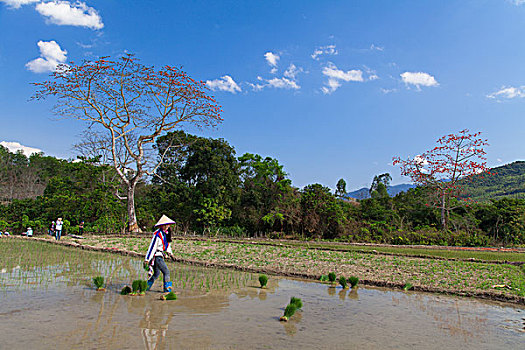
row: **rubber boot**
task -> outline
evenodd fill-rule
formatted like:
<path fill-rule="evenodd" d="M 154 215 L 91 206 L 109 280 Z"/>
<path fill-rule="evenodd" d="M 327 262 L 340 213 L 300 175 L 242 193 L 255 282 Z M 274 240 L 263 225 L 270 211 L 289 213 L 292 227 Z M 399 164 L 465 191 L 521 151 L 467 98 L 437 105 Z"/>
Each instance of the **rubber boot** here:
<path fill-rule="evenodd" d="M 164 291 L 165 293 L 173 291 L 172 290 L 172 283 L 171 281 L 169 282 L 165 282 L 164 285 Z"/>
<path fill-rule="evenodd" d="M 146 291 L 149 291 L 154 283 L 154 281 L 149 281 L 148 279 L 147 283 L 147 287 Z"/>

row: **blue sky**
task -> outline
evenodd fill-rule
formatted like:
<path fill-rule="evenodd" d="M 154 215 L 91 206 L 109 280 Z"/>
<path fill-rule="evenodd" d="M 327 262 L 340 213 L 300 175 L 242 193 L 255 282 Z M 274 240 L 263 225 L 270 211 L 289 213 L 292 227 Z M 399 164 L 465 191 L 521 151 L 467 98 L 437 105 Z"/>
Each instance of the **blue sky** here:
<path fill-rule="evenodd" d="M 45 80 L 57 64 L 131 52 L 149 66 L 180 65 L 195 79 L 206 81 L 224 111 L 224 121 L 217 129 L 198 131 L 203 136 L 226 139 L 240 155 L 247 152 L 278 158 L 297 188 L 316 182 L 334 188 L 338 178 L 345 178 L 349 190 L 369 185 L 374 175 L 390 172 L 394 183 L 408 182 L 391 163 L 392 156 L 412 157 L 431 148 L 440 136 L 466 129 L 480 132 L 489 141 L 488 166 L 496 166 L 523 159 L 525 120 L 525 0 L 399 1 L 160 1 L 89 0 L 84 2 L 24 0 L 0 0 L 0 141 L 15 142 L 64 158 L 75 158 L 72 148 L 84 127 L 79 121 L 57 119 L 52 113 L 53 100 L 42 102 L 28 101 L 35 89 L 29 83 Z"/>

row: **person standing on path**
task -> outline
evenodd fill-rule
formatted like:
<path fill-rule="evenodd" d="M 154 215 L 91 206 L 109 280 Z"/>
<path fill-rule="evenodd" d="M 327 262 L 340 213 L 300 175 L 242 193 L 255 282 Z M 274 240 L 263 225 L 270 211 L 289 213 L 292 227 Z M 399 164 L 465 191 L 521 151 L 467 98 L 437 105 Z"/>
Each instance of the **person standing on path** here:
<path fill-rule="evenodd" d="M 62 218 L 58 218 L 55 224 L 55 238 L 56 240 L 60 240 L 62 232 L 62 228 L 63 224 Z"/>
<path fill-rule="evenodd" d="M 84 225 L 84 221 L 81 221 L 78 227 L 79 229 L 79 235 L 81 236 L 83 235 Z"/>
<path fill-rule="evenodd" d="M 150 290 L 155 281 L 159 276 L 161 271 L 163 273 L 164 283 L 164 292 L 172 292 L 172 283 L 170 280 L 170 272 L 164 260 L 164 254 L 172 255 L 171 247 L 168 241 L 167 233 L 171 225 L 176 223 L 165 215 L 164 214 L 154 227 L 158 228 L 154 233 L 145 258 L 144 265 L 145 268 L 153 267 L 154 272 L 147 282 L 147 290 Z"/>

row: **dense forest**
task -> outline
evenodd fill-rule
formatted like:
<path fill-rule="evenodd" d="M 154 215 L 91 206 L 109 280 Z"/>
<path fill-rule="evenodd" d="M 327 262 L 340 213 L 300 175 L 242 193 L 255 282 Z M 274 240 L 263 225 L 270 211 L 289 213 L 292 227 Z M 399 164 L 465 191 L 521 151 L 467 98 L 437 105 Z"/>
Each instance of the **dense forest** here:
<path fill-rule="evenodd" d="M 155 148 L 164 161 L 151 178 L 145 178 L 137 185 L 135 198 L 138 223 L 142 231 L 151 231 L 156 219 L 162 214 L 166 214 L 177 221 L 177 232 L 244 237 L 263 236 L 272 238 L 329 239 L 352 242 L 370 242 L 400 244 L 427 244 L 475 246 L 525 244 L 525 199 L 521 198 L 525 163 L 519 162 L 495 169 L 495 175 L 472 178 L 465 182 L 466 193 L 480 201 L 455 200 L 454 208 L 450 213 L 448 230 L 440 228 L 440 213 L 431 204 L 432 190 L 424 187 L 414 188 L 391 197 L 387 192 L 390 176 L 386 174 L 371 176 L 370 199 L 354 200 L 346 198 L 346 182 L 340 179 L 334 194 L 329 188 L 320 184 L 310 184 L 301 189 L 293 187 L 279 160 L 254 154 L 236 155 L 235 149 L 224 140 L 200 137 L 179 131 L 169 133 L 157 140 Z M 85 221 L 85 232 L 98 234 L 124 232 L 127 226 L 126 203 L 121 194 L 126 191 L 113 168 L 102 163 L 100 158 L 79 157 L 76 161 L 69 161 L 34 153 L 29 159 L 21 153 L 12 153 L 0 146 L 0 229 L 20 233 L 30 226 L 38 233 L 46 232 L 52 220 L 63 217 L 67 233 L 76 233 L 80 222 Z"/>

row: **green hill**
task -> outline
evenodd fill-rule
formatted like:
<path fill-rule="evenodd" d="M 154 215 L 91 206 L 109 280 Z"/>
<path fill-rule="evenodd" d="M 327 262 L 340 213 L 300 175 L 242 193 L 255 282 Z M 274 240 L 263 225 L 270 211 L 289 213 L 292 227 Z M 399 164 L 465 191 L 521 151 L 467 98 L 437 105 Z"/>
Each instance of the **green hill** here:
<path fill-rule="evenodd" d="M 465 181 L 465 196 L 470 198 L 475 201 L 487 201 L 491 199 L 500 199 L 504 197 L 521 198 L 525 198 L 525 161 L 517 161 L 503 166 L 492 168 L 490 171 L 493 175 L 479 175 Z"/>

